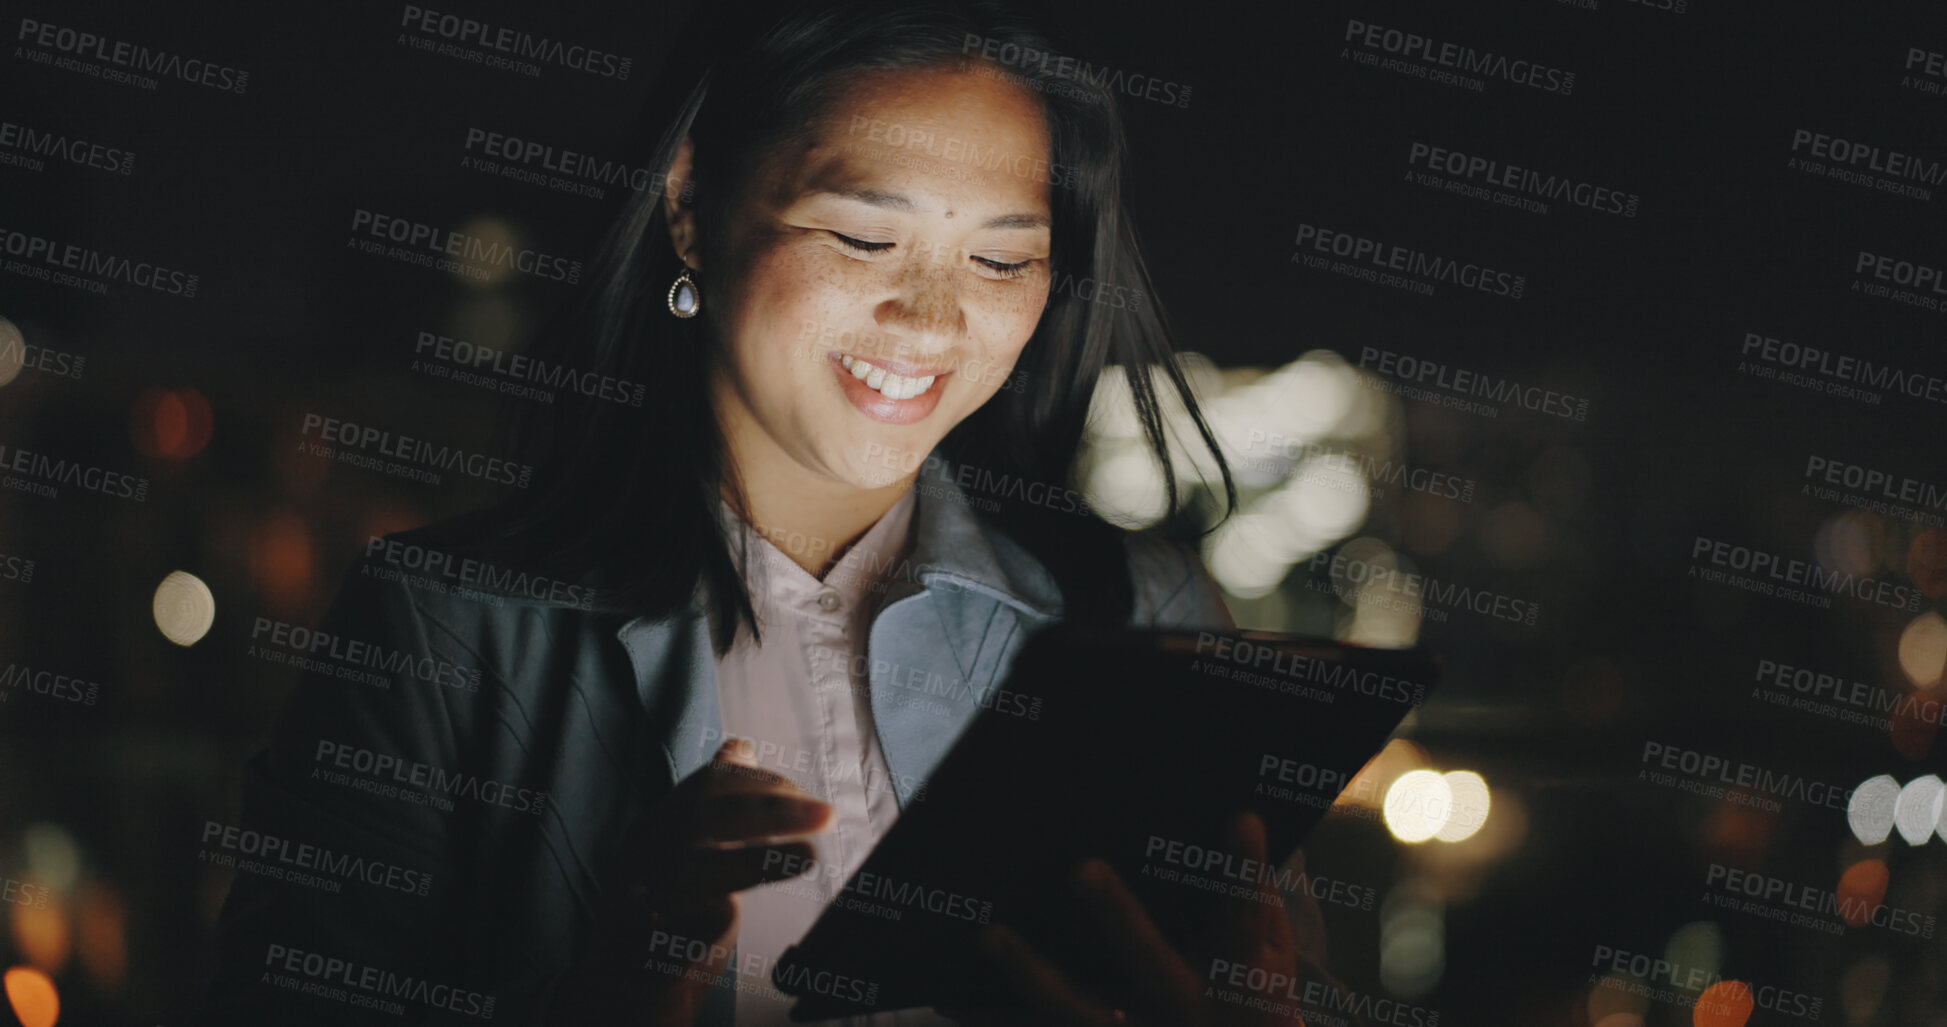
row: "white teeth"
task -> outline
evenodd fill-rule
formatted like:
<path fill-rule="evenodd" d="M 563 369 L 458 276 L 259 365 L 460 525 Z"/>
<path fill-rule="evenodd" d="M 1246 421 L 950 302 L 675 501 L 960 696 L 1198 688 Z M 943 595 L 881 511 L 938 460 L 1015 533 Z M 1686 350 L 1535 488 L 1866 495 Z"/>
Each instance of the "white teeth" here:
<path fill-rule="evenodd" d="M 898 375 L 872 365 L 866 361 L 841 354 L 841 363 L 853 376 L 890 399 L 901 400 L 916 397 L 926 392 L 938 377 L 931 375 L 916 378 Z"/>

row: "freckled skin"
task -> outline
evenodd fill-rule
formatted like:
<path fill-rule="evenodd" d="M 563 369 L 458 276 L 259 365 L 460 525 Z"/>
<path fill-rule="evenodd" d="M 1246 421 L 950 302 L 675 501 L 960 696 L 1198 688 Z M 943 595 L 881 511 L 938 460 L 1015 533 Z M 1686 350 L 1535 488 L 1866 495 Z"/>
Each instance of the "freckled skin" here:
<path fill-rule="evenodd" d="M 870 490 L 903 489 L 923 459 L 949 430 L 987 401 L 1003 383 L 1040 318 L 1049 290 L 1050 214 L 1046 181 L 967 159 L 950 160 L 876 138 L 863 126 L 899 126 L 905 139 L 916 133 L 1044 163 L 1050 159 L 1045 123 L 1031 94 L 991 76 L 931 70 L 873 73 L 860 79 L 801 141 L 774 154 L 730 222 L 727 255 L 704 257 L 728 360 L 710 384 L 740 475 L 830 495 L 832 486 Z M 866 416 L 848 400 L 829 363 L 834 351 L 954 371 L 940 380 L 938 406 L 915 424 L 885 424 Z M 905 200 L 904 208 L 833 193 L 862 190 Z M 1041 224 L 991 226 L 994 218 L 1022 215 L 1040 218 Z M 852 248 L 837 236 L 893 246 L 868 253 Z M 1017 272 L 994 268 L 1026 262 Z"/>

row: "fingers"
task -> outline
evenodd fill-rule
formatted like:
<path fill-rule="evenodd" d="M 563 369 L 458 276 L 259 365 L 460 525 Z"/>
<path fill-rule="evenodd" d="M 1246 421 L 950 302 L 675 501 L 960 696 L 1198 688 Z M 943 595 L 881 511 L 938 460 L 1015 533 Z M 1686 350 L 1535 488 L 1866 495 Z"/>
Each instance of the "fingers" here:
<path fill-rule="evenodd" d="M 727 740 L 706 767 L 680 785 L 678 833 L 691 844 L 714 847 L 746 846 L 806 836 L 823 829 L 833 816 L 832 806 L 806 794 L 786 777 L 754 766 L 754 752 L 747 739 Z"/>
<path fill-rule="evenodd" d="M 1232 948 L 1226 955 L 1260 961 L 1268 956 L 1283 956 L 1293 950 L 1295 946 L 1275 871 L 1268 859 L 1266 833 L 1262 820 L 1254 811 L 1238 814 L 1226 827 L 1226 845 L 1249 864 L 1266 868 L 1266 879 L 1255 894 L 1246 894 L 1221 903 L 1215 915 L 1217 943 Z"/>
<path fill-rule="evenodd" d="M 806 796 L 796 796 L 775 792 L 735 792 L 702 797 L 693 809 L 690 824 L 691 836 L 698 845 L 718 847 L 749 846 L 804 837 L 822 830 L 832 818 L 833 810 L 829 804 Z"/>
<path fill-rule="evenodd" d="M 1143 906 L 1108 863 L 1094 858 L 1083 861 L 1077 873 L 1077 883 L 1086 907 L 1103 937 L 1118 955 L 1145 1008 L 1168 1012 L 1173 1022 L 1191 1023 L 1203 989 L 1203 982 L 1158 929 Z"/>
<path fill-rule="evenodd" d="M 669 892 L 675 894 L 722 895 L 803 874 L 815 864 L 815 850 L 810 843 L 800 841 L 774 845 L 707 850 L 696 853 L 685 864 Z"/>

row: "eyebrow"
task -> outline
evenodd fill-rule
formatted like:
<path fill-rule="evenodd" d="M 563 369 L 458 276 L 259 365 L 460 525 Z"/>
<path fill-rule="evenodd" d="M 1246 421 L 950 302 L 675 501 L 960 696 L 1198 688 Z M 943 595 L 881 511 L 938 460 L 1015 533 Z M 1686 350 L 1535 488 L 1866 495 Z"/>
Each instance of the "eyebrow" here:
<path fill-rule="evenodd" d="M 836 188 L 819 190 L 823 194 L 853 200 L 877 207 L 908 213 L 916 212 L 918 208 L 912 199 L 903 195 L 869 188 Z M 1051 228 L 1052 224 L 1048 216 L 1032 213 L 1016 213 L 993 217 L 981 227 L 991 229 L 1021 229 L 1042 227 Z"/>

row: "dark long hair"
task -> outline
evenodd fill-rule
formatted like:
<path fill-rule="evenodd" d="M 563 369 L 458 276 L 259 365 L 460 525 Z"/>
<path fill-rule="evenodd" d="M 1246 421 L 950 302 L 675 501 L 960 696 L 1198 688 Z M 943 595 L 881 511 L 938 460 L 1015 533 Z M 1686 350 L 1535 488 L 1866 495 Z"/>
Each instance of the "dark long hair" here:
<path fill-rule="evenodd" d="M 660 189 L 629 195 L 607 235 L 578 305 L 536 346 L 535 355 L 565 367 L 647 385 L 641 407 L 563 392 L 553 409 L 550 439 L 530 489 L 468 522 L 472 544 L 561 580 L 599 579 L 603 605 L 654 615 L 685 608 L 701 585 L 713 605 L 719 654 L 728 648 L 736 625 L 758 628 L 740 569 L 747 555 L 731 543 L 716 512 L 725 488 L 740 503 L 704 383 L 717 349 L 706 318 L 676 319 L 666 310 L 666 292 L 682 267 L 670 243 Z M 675 50 L 661 92 L 675 107 L 651 113 L 659 130 L 646 166 L 666 173 L 683 138 L 692 140 L 697 216 L 706 255 L 763 155 L 812 121 L 861 71 L 968 66 L 991 39 L 1002 54 L 1068 54 L 1016 12 L 986 0 L 842 0 L 753 13 L 751 6 L 708 1 Z M 940 446 L 950 461 L 996 476 L 1060 488 L 1071 483 L 1092 395 L 1105 365 L 1123 365 L 1149 445 L 1163 465 L 1170 511 L 1179 509 L 1179 487 L 1169 468 L 1162 405 L 1147 368 L 1157 368 L 1184 405 L 1220 472 L 1228 509 L 1237 503 L 1233 481 L 1174 357 L 1167 326 L 1152 302 L 1116 305 L 1056 287 L 1016 366 L 1019 389 L 1003 389 L 948 434 Z M 1053 59 L 986 65 L 1033 91 L 1047 120 L 1053 166 L 1075 170 L 1071 183 L 1051 187 L 1053 281 L 1109 283 L 1154 296 L 1124 204 L 1125 143 L 1113 93 Z M 1134 597 L 1119 529 L 1092 514 L 1021 501 L 1001 501 L 976 511 L 1042 562 L 1061 589 L 1065 618 L 1105 624 L 1127 621 Z M 699 279 L 708 304 L 708 258 Z"/>

